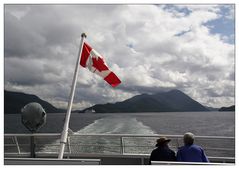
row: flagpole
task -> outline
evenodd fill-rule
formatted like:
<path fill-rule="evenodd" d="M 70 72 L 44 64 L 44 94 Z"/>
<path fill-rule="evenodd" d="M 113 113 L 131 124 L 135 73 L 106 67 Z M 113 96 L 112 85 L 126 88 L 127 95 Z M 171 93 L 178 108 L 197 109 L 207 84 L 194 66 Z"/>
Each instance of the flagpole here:
<path fill-rule="evenodd" d="M 75 69 L 74 75 L 73 79 L 72 84 L 70 95 L 70 98 L 68 102 L 67 112 L 66 114 L 64 126 L 61 136 L 60 145 L 60 149 L 58 157 L 58 159 L 62 159 L 63 158 L 65 146 L 67 141 L 69 125 L 70 118 L 72 106 L 73 101 L 75 92 L 76 83 L 77 81 L 78 71 L 80 63 L 80 59 L 82 51 L 83 44 L 84 40 L 85 37 L 86 39 L 86 35 L 87 34 L 83 33 L 81 35 L 81 41 L 78 56 Z"/>

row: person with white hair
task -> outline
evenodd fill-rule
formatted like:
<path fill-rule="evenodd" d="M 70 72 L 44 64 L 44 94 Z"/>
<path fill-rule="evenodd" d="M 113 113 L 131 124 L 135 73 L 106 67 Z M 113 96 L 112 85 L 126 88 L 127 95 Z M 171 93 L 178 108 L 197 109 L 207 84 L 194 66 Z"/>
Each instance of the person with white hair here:
<path fill-rule="evenodd" d="M 186 133 L 185 133 L 183 138 L 184 142 L 184 146 L 180 147 L 177 153 L 177 161 L 186 162 L 209 162 L 209 161 L 202 147 L 198 146 L 199 145 L 194 144 L 194 134 L 189 132 L 188 132 Z"/>

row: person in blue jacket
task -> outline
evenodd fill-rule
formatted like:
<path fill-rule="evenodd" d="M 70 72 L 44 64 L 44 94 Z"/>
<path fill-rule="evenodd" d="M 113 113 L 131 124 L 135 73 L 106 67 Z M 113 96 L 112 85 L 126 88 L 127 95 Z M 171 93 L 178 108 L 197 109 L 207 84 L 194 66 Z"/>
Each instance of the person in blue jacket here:
<path fill-rule="evenodd" d="M 149 163 L 150 165 L 151 163 L 151 161 L 176 161 L 176 156 L 174 151 L 169 148 L 168 144 L 171 140 L 165 137 L 160 137 L 162 138 L 157 139 L 157 144 L 155 146 L 158 148 L 155 148 L 152 152 L 150 156 Z"/>
<path fill-rule="evenodd" d="M 186 162 L 209 162 L 209 161 L 202 147 L 198 146 L 199 145 L 194 144 L 194 134 L 189 132 L 184 134 L 184 146 L 180 147 L 177 153 L 177 161 Z"/>

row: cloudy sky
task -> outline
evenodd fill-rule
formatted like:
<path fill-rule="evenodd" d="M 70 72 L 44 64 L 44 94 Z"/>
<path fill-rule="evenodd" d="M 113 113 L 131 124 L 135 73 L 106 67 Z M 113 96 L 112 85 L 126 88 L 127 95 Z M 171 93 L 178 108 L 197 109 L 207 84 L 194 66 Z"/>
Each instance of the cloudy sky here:
<path fill-rule="evenodd" d="M 17 91 L 34 94 L 58 107 L 66 108 L 79 47 L 81 33 L 84 32 L 88 35 L 86 41 L 97 51 L 104 56 L 108 65 L 123 82 L 117 88 L 113 88 L 98 76 L 81 67 L 80 67 L 73 109 L 81 109 L 96 104 L 101 103 L 121 101 L 141 93 L 153 93 L 175 89 L 179 89 L 204 105 L 215 107 L 228 106 L 234 104 L 235 80 L 234 21 L 234 5 L 213 5 L 4 5 L 4 73 L 5 77 L 4 86 L 5 90 Z"/>

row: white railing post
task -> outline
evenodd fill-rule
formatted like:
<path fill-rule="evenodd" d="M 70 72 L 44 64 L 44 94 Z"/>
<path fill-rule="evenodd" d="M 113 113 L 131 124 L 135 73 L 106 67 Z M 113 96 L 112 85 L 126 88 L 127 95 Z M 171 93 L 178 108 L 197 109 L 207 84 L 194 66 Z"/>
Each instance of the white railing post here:
<path fill-rule="evenodd" d="M 120 137 L 120 153 L 123 154 L 124 154 L 124 144 L 123 137 Z"/>
<path fill-rule="evenodd" d="M 141 157 L 141 165 L 144 165 L 144 157 Z"/>
<path fill-rule="evenodd" d="M 14 138 L 14 141 L 16 145 L 18 152 L 18 154 L 22 153 L 20 152 L 20 148 L 18 143 L 17 136 L 12 137 Z"/>
<path fill-rule="evenodd" d="M 177 151 L 179 148 L 179 138 L 175 139 L 177 140 Z"/>
<path fill-rule="evenodd" d="M 69 150 L 68 158 L 70 158 L 71 150 L 71 148 L 70 145 L 71 147 L 70 142 L 70 137 L 67 138 L 67 142 L 68 152 Z"/>

